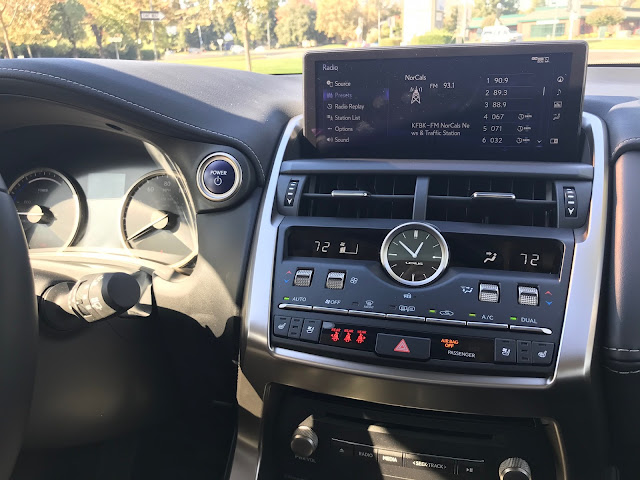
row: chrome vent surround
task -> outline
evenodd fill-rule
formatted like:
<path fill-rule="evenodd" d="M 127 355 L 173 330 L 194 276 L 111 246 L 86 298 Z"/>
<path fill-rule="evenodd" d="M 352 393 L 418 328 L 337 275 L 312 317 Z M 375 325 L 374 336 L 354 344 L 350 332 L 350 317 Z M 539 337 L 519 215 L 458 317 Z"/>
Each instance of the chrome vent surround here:
<path fill-rule="evenodd" d="M 416 180 L 416 175 L 348 174 L 344 175 L 332 174 L 309 175 L 302 195 L 299 216 L 320 217 L 398 219 L 411 219 L 413 214 Z"/>
<path fill-rule="evenodd" d="M 544 179 L 494 176 L 468 176 L 447 175 L 443 176 L 431 176 L 429 182 L 426 220 L 503 225 L 511 225 L 549 227 L 557 227 L 557 203 L 553 181 Z"/>

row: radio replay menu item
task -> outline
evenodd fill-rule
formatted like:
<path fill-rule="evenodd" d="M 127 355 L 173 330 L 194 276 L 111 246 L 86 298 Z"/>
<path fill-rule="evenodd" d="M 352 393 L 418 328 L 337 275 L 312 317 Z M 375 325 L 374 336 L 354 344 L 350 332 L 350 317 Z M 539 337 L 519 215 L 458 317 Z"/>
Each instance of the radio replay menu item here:
<path fill-rule="evenodd" d="M 305 58 L 305 135 L 324 156 L 466 159 L 492 159 L 546 161 L 577 161 L 586 64 L 586 45 L 583 41 L 495 46 L 455 46 L 324 52 L 311 52 Z"/>

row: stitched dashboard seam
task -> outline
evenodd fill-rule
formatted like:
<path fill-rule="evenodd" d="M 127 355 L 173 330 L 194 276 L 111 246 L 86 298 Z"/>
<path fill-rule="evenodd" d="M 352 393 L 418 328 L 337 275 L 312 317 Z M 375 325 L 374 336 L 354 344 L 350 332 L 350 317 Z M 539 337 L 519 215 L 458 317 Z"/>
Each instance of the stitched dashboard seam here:
<path fill-rule="evenodd" d="M 254 157 L 260 169 L 264 181 L 266 179 L 266 175 L 257 155 L 249 145 L 243 141 L 233 136 L 207 129 L 172 117 L 118 96 L 78 82 L 54 75 L 46 73 L 7 67 L 0 67 L 0 70 L 7 71 L 31 74 L 47 77 L 69 83 L 92 91 L 121 101 L 156 115 L 179 123 L 202 131 L 227 138 L 238 142 L 246 147 Z"/>
<path fill-rule="evenodd" d="M 627 143 L 635 141 L 640 140 L 640 137 L 634 137 L 630 138 L 623 140 L 617 144 L 613 151 L 615 157 L 617 155 L 615 155 L 622 146 Z"/>

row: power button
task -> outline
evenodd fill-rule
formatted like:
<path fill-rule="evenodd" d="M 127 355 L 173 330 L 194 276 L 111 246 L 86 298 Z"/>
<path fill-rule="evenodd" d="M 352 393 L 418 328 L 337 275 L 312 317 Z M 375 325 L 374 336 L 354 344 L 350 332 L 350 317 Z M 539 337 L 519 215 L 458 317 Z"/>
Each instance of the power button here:
<path fill-rule="evenodd" d="M 207 156 L 201 163 L 198 169 L 197 176 L 197 181 L 200 192 L 209 200 L 218 201 L 224 200 L 232 196 L 237 190 L 241 182 L 242 172 L 239 164 L 235 158 L 228 154 L 220 152 Z"/>

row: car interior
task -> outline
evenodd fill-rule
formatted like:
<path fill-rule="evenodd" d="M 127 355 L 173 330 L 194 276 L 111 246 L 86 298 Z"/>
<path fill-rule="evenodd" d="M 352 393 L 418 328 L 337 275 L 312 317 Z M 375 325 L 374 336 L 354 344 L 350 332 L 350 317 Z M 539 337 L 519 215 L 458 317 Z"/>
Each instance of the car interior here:
<path fill-rule="evenodd" d="M 635 456 L 640 450 L 640 294 L 640 251 L 637 244 L 640 166 L 640 67 L 626 65 L 588 66 L 585 41 L 311 50 L 304 57 L 304 75 L 268 75 L 206 67 L 154 62 L 64 59 L 24 59 L 0 61 L 0 407 L 0 480 L 216 479 L 249 480 L 403 479 L 408 480 L 630 480 L 639 478 Z"/>

